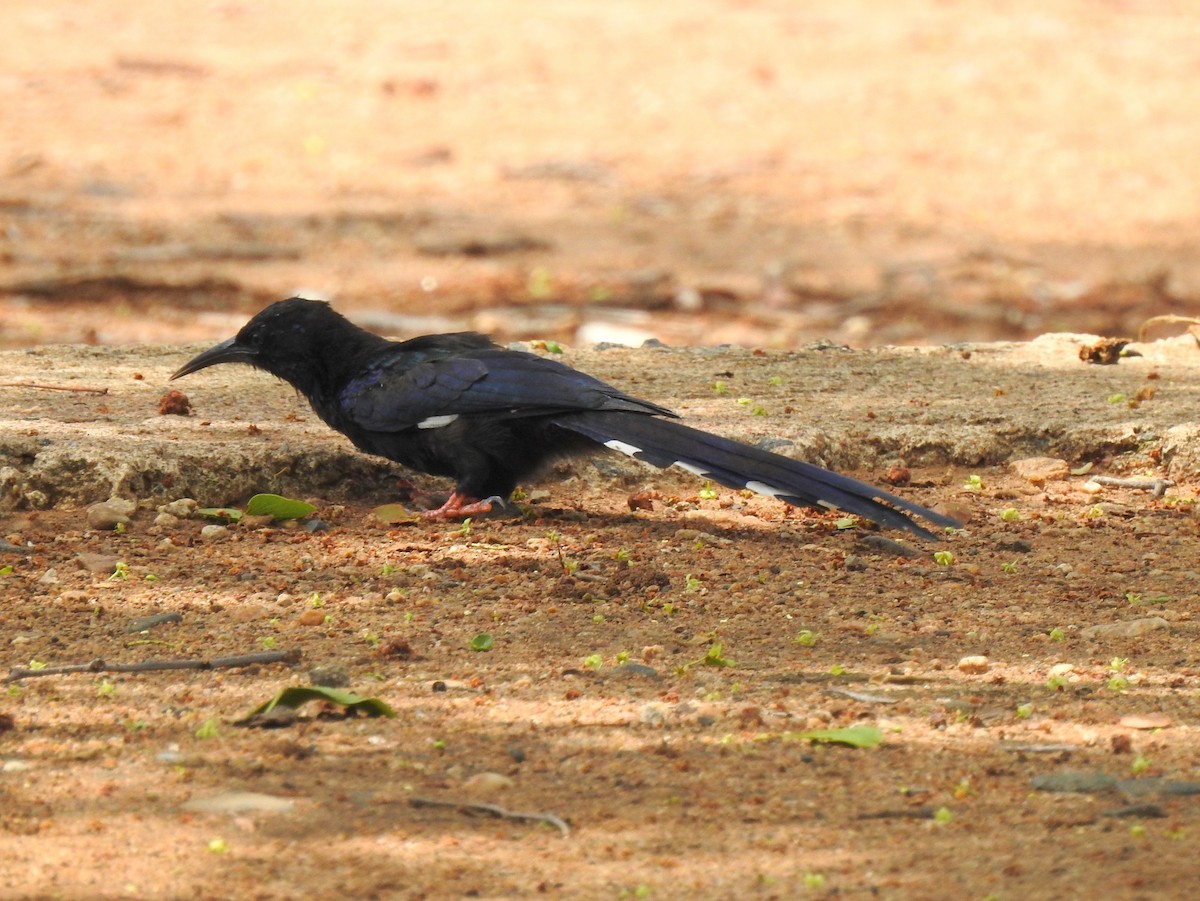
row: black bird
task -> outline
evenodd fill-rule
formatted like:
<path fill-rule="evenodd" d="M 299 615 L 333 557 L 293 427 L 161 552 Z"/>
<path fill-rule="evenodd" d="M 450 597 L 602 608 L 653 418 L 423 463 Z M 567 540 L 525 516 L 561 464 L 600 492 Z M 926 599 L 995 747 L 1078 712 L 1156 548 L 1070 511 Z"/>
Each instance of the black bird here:
<path fill-rule="evenodd" d="M 397 343 L 360 329 L 323 302 L 294 298 L 272 304 L 252 318 L 234 337 L 196 356 L 171 376 L 172 380 L 219 363 L 246 363 L 287 381 L 306 397 L 318 416 L 361 449 L 416 470 L 457 479 L 455 489 L 443 506 L 424 515 L 435 519 L 487 513 L 494 499 L 504 503 L 517 485 L 551 459 L 610 448 L 660 468 L 675 466 L 734 489 L 745 488 L 796 505 L 833 507 L 927 538 L 935 537 L 903 512 L 915 514 L 940 527 L 959 527 L 955 520 L 856 479 L 682 425 L 671 410 L 634 397 L 557 361 L 499 347 L 483 335 L 469 332 L 424 336 Z"/>

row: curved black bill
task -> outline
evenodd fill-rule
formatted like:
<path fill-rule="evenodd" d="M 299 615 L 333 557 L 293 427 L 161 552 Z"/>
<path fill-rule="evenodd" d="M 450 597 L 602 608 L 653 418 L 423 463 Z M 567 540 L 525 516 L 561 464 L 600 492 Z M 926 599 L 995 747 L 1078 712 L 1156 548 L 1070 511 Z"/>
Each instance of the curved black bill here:
<path fill-rule="evenodd" d="M 231 338 L 201 353 L 185 364 L 170 376 L 170 381 L 217 364 L 238 362 L 252 364 L 257 356 L 255 351 L 238 344 L 236 338 Z"/>

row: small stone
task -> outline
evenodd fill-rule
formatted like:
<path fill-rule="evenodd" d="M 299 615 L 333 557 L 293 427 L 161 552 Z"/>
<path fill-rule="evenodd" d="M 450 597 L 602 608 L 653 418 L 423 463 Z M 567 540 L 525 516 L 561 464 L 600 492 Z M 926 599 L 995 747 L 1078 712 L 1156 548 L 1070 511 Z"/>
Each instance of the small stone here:
<path fill-rule="evenodd" d="M 308 626 L 314 626 L 323 624 L 325 620 L 325 613 L 322 609 L 316 608 L 309 608 L 299 615 L 297 621 L 299 625 Z"/>
<path fill-rule="evenodd" d="M 343 666 L 336 664 L 326 664 L 312 667 L 309 672 L 310 681 L 315 686 L 338 688 L 350 686 L 351 680 L 349 671 Z"/>
<path fill-rule="evenodd" d="M 1070 468 L 1066 461 L 1057 458 L 1041 457 L 1033 457 L 1015 461 L 1009 464 L 1010 468 L 1018 476 L 1034 484 L 1043 483 L 1047 481 L 1064 479 L 1068 476 Z"/>
<path fill-rule="evenodd" d="M 216 541 L 225 539 L 229 534 L 229 529 L 221 525 L 212 524 L 202 527 L 200 534 L 201 538 L 205 540 Z"/>
<path fill-rule="evenodd" d="M 158 514 L 154 520 L 154 525 L 161 528 L 172 528 L 177 526 L 180 521 L 179 517 L 167 512 L 163 512 Z"/>
<path fill-rule="evenodd" d="M 958 663 L 958 669 L 965 674 L 974 675 L 984 674 L 990 670 L 990 662 L 987 656 L 979 655 L 962 657 Z"/>
<path fill-rule="evenodd" d="M 1171 629 L 1168 621 L 1161 617 L 1147 617 L 1115 623 L 1094 625 L 1081 630 L 1080 635 L 1086 639 L 1118 639 L 1139 638 L 1153 631 L 1161 629 Z"/>
<path fill-rule="evenodd" d="M 88 528 L 99 530 L 114 530 L 120 525 L 128 525 L 131 521 L 123 507 L 116 505 L 112 500 L 91 505 L 87 508 L 86 517 Z"/>
<path fill-rule="evenodd" d="M 1087 480 L 1081 487 L 1084 492 L 1091 494 L 1097 494 L 1103 490 L 1103 486 L 1092 480 Z"/>
<path fill-rule="evenodd" d="M 253 530 L 268 527 L 273 523 L 274 517 L 269 514 L 263 514 L 255 515 L 247 514 L 242 516 L 239 522 L 239 526 L 244 529 Z"/>
<path fill-rule="evenodd" d="M 643 706 L 639 711 L 639 719 L 641 723 L 651 726 L 660 726 L 664 725 L 666 718 L 666 714 L 664 705 L 657 703 L 651 703 Z"/>
<path fill-rule="evenodd" d="M 1028 553 L 1032 551 L 1032 543 L 1027 539 L 1014 536 L 1005 535 L 997 540 L 996 545 L 997 549 L 1010 552 L 1023 553 Z"/>
<path fill-rule="evenodd" d="M 158 506 L 158 512 L 165 513 L 184 519 L 189 518 L 198 506 L 198 502 L 190 498 L 182 498 L 172 501 L 167 504 Z"/>
<path fill-rule="evenodd" d="M 115 555 L 99 554 L 82 552 L 77 555 L 77 559 L 83 568 L 92 573 L 109 575 L 113 573 L 120 558 Z"/>
<path fill-rule="evenodd" d="M 1062 677 L 1071 674 L 1074 670 L 1073 664 L 1069 663 L 1059 663 L 1050 667 L 1048 674 L 1051 677 Z"/>
<path fill-rule="evenodd" d="M 1118 723 L 1122 727 L 1141 730 L 1150 730 L 1166 728 L 1172 726 L 1172 720 L 1167 715 L 1160 713 L 1153 713 L 1142 715 L 1129 715 L 1121 717 Z"/>
<path fill-rule="evenodd" d="M 475 797 L 491 795 L 512 786 L 514 782 L 511 778 L 502 774 L 493 772 L 482 772 L 472 776 L 464 782 L 463 787 L 466 792 Z"/>
<path fill-rule="evenodd" d="M 60 581 L 54 568 L 48 568 L 45 572 L 37 581 L 39 584 L 46 585 L 57 585 Z"/>

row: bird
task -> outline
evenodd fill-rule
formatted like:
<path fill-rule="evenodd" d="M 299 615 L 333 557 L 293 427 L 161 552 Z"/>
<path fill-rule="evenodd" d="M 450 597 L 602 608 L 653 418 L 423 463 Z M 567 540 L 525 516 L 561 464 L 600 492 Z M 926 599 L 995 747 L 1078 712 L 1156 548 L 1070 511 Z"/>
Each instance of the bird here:
<path fill-rule="evenodd" d="M 857 479 L 691 427 L 670 409 L 636 397 L 561 362 L 528 352 L 504 348 L 478 332 L 433 334 L 396 342 L 358 327 L 324 301 L 295 297 L 273 303 L 252 317 L 235 336 L 195 356 L 171 375 L 171 381 L 221 363 L 247 364 L 286 381 L 307 399 L 316 414 L 360 449 L 422 473 L 452 477 L 456 485 L 443 505 L 421 515 L 434 520 L 460 519 L 489 513 L 496 501 L 503 506 L 517 486 L 555 459 L 612 450 L 659 468 L 675 467 L 732 489 L 747 489 L 794 506 L 834 508 L 929 540 L 937 537 L 912 517 L 944 529 L 961 528 L 959 521 Z"/>

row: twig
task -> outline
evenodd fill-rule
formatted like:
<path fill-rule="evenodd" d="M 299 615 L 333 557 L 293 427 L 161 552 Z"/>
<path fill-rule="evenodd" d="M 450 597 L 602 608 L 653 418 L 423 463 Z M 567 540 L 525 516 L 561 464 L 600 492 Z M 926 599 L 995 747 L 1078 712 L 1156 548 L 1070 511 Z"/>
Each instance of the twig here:
<path fill-rule="evenodd" d="M 102 395 L 108 394 L 108 388 L 96 388 L 69 386 L 53 385 L 23 382 L 14 382 L 12 383 L 0 383 L 0 387 L 13 388 L 23 388 L 64 391 L 89 394 Z"/>
<path fill-rule="evenodd" d="M 543 822 L 558 828 L 564 838 L 570 837 L 570 829 L 567 823 L 556 814 L 512 811 L 497 805 L 482 803 L 412 797 L 409 804 L 414 807 L 444 807 L 455 808 L 466 814 L 482 813 L 499 818 Z"/>
<path fill-rule="evenodd" d="M 1157 499 L 1163 497 L 1167 488 L 1176 486 L 1175 480 L 1159 478 L 1127 478 L 1098 475 L 1091 477 L 1091 481 L 1101 485 L 1151 491 L 1152 498 Z"/>
<path fill-rule="evenodd" d="M 300 651 L 269 651 L 230 657 L 214 658 L 206 660 L 187 659 L 177 660 L 150 660 L 137 663 L 109 663 L 100 658 L 84 663 L 40 668 L 14 667 L 0 685 L 28 678 L 67 674 L 111 672 L 134 673 L 168 670 L 231 668 L 281 662 L 295 663 L 300 659 Z"/>

